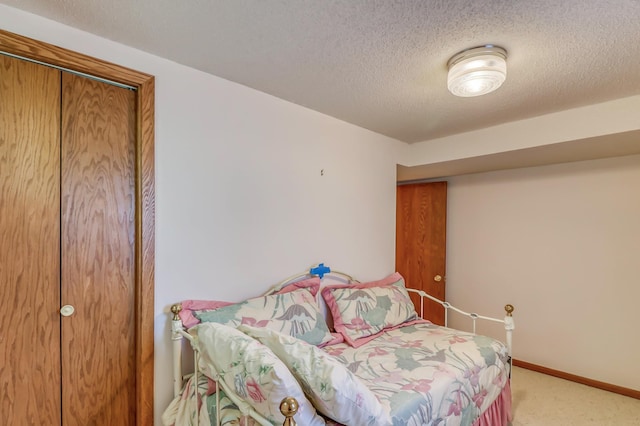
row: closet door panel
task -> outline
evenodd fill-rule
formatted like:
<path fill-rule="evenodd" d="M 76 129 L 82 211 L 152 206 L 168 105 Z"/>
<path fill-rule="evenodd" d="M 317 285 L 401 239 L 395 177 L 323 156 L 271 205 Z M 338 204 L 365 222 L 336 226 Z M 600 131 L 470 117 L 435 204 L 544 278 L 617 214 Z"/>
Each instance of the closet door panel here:
<path fill-rule="evenodd" d="M 135 281 L 134 239 L 135 235 L 135 92 L 63 72 L 62 91 L 62 274 L 62 302 L 75 306 L 75 314 L 62 320 L 63 425 L 135 425 Z"/>
<path fill-rule="evenodd" d="M 59 257 L 60 207 L 59 190 L 60 186 L 59 167 L 60 72 L 50 68 L 0 55 L 0 309 L 0 424 L 60 425 L 60 361 L 59 352 L 60 326 Z"/>

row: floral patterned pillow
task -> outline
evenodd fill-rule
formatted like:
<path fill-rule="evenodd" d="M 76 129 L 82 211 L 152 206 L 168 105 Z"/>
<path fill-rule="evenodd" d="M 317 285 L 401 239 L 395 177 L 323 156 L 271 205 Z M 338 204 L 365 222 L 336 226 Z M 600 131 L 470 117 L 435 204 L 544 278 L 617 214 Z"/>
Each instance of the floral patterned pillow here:
<path fill-rule="evenodd" d="M 295 397 L 299 404 L 296 420 L 300 424 L 314 426 L 325 425 L 325 421 L 317 414 L 315 409 L 305 396 L 299 384 L 284 364 L 270 349 L 259 342 L 234 328 L 216 323 L 202 323 L 192 328 L 191 332 L 195 334 L 204 350 L 200 350 L 199 369 L 207 376 L 215 379 L 228 396 L 232 398 L 241 411 L 246 412 L 248 405 L 273 424 L 283 424 L 285 419 L 278 409 L 282 399 L 290 396 Z"/>
<path fill-rule="evenodd" d="M 217 309 L 224 306 L 233 305 L 234 302 L 211 300 L 185 300 L 181 302 L 182 308 L 179 315 L 184 327 L 189 328 L 201 322 L 195 315 L 200 312 Z M 305 288 L 311 292 L 314 298 L 318 292 L 320 287 L 320 277 L 312 277 L 307 279 L 297 281 L 290 283 L 278 288 L 274 288 L 263 295 L 287 293 L 301 288 Z"/>
<path fill-rule="evenodd" d="M 293 337 L 279 333 L 269 329 L 241 326 L 238 329 L 269 347 L 283 362 L 293 374 L 300 384 L 305 394 L 310 400 L 318 411 L 333 420 L 346 425 L 382 425 L 391 424 L 390 418 L 375 395 L 341 362 L 321 349 Z"/>
<path fill-rule="evenodd" d="M 242 324 L 269 328 L 285 334 L 288 334 L 314 345 L 319 345 L 335 340 L 327 326 L 324 318 L 312 293 L 308 289 L 302 288 L 293 291 L 265 296 L 226 306 L 214 310 L 194 312 L 195 316 L 202 322 L 214 322 L 229 325 L 236 327 Z"/>
<path fill-rule="evenodd" d="M 376 335 L 386 329 L 398 326 L 409 321 L 417 319 L 418 315 L 406 289 L 403 277 L 397 272 L 382 280 L 368 283 L 325 286 L 321 293 L 333 317 L 334 327 L 336 331 L 343 335 L 346 342 L 355 347 L 360 346 L 356 340 Z"/>

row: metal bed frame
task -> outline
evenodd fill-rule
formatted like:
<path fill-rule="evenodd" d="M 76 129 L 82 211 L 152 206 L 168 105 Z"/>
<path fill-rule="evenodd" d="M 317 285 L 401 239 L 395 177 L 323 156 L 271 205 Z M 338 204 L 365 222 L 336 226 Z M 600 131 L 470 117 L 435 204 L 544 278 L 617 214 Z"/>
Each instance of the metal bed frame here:
<path fill-rule="evenodd" d="M 197 394 L 199 377 L 198 364 L 199 350 L 197 337 L 192 335 L 184 328 L 179 315 L 182 309 L 182 305 L 178 303 L 171 306 L 172 319 L 171 324 L 171 337 L 173 349 L 173 377 L 174 397 L 179 395 L 186 379 L 192 374 L 184 375 L 182 371 L 182 358 L 183 338 L 189 342 L 193 351 L 196 389 Z M 450 309 L 472 320 L 473 333 L 476 334 L 476 320 L 482 320 L 504 324 L 506 335 L 506 345 L 509 358 L 510 376 L 512 368 L 512 336 L 515 325 L 513 317 L 514 306 L 510 304 L 505 305 L 505 315 L 503 319 L 489 317 L 473 313 L 466 312 L 421 290 L 407 288 L 408 292 L 417 294 L 420 298 L 420 317 L 424 318 L 424 304 L 425 298 L 434 301 L 445 308 L 445 327 L 448 327 L 448 314 Z M 317 276 L 321 279 L 327 275 L 352 283 L 360 283 L 350 275 L 330 268 L 321 263 L 311 267 L 308 271 L 294 275 L 283 280 L 269 289 L 264 295 L 271 295 L 285 285 L 306 278 Z M 238 399 L 233 392 L 227 389 L 223 381 L 218 381 L 216 377 L 211 377 L 225 392 L 231 401 L 237 405 L 240 409 L 262 425 L 267 426 L 273 426 L 270 422 L 246 403 Z M 294 417 L 298 409 L 298 402 L 293 397 L 283 398 L 279 408 L 285 419 L 283 426 L 296 426 Z M 219 393 L 216 391 L 216 424 L 220 425 L 220 406 Z M 196 397 L 196 403 L 197 419 L 200 415 Z"/>

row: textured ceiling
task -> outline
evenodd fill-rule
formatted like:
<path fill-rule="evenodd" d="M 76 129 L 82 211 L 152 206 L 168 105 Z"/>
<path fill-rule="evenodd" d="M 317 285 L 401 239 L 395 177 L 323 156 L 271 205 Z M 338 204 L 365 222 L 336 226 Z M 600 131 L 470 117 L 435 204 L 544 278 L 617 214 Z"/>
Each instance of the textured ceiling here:
<path fill-rule="evenodd" d="M 640 94 L 640 0 L 631 0 L 305 0 L 0 0 L 0 2 L 181 63 L 290 101 L 405 142 L 417 142 L 584 105 Z M 478 98 L 455 98 L 446 90 L 446 62 L 457 51 L 487 43 L 500 45 L 508 51 L 508 78 L 497 92 Z"/>

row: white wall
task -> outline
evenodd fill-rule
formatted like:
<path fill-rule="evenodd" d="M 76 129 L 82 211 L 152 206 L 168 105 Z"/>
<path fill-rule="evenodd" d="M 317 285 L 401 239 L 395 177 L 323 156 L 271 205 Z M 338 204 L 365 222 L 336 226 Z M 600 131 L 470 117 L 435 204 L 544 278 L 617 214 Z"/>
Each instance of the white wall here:
<path fill-rule="evenodd" d="M 425 165 L 493 154 L 515 150 L 560 144 L 564 142 L 623 133 L 640 129 L 638 114 L 640 107 L 640 95 L 628 97 L 539 116 L 422 142 L 410 145 L 399 164 L 407 166 Z"/>
<path fill-rule="evenodd" d="M 514 358 L 632 389 L 640 390 L 640 343 L 637 318 L 640 291 L 640 156 L 624 157 L 454 177 L 448 180 L 448 232 L 447 284 L 448 300 L 464 309 L 500 316 L 504 315 L 501 307 L 507 303 L 515 304 Z M 502 337 L 499 327 L 488 327 L 479 331 Z M 461 326 L 461 319 L 453 320 L 452 325 Z"/>
<path fill-rule="evenodd" d="M 170 304 L 188 298 L 209 298 L 234 301 L 259 294 L 278 281 L 320 261 L 364 280 L 381 278 L 394 270 L 395 220 L 395 177 L 397 160 L 404 144 L 239 85 L 17 10 L 0 4 L 0 25 L 3 29 L 123 65 L 156 76 L 156 182 L 155 399 L 156 421 L 172 397 L 172 387 L 168 311 Z"/>

